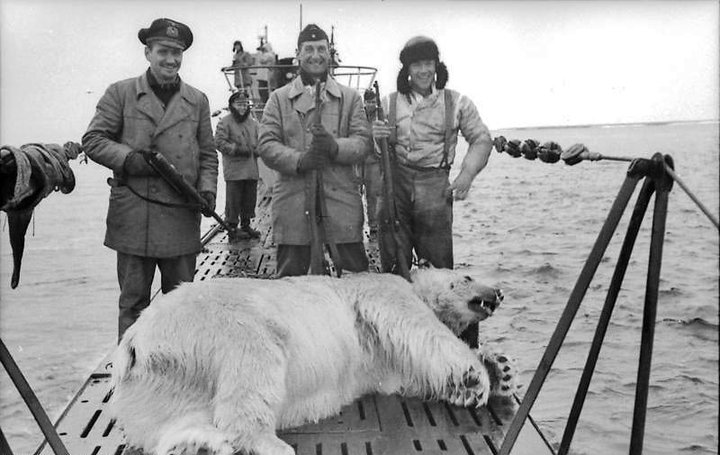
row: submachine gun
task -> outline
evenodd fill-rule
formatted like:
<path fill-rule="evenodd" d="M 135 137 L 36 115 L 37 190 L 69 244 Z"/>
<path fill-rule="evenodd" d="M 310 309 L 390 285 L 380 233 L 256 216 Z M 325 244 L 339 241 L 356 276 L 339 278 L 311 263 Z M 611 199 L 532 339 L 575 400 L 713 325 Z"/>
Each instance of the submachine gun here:
<path fill-rule="evenodd" d="M 207 206 L 207 203 L 194 187 L 190 185 L 169 161 L 161 154 L 155 151 L 143 151 L 142 155 L 151 167 L 159 174 L 162 179 L 172 187 L 174 191 L 183 196 L 188 200 L 199 205 L 200 211 L 211 216 L 228 232 L 232 230 L 218 214 Z"/>
<path fill-rule="evenodd" d="M 410 281 L 409 270 L 409 266 L 401 255 L 400 242 L 400 225 L 397 216 L 397 209 L 395 201 L 393 173 L 392 165 L 390 157 L 390 147 L 386 138 L 376 139 L 381 152 L 381 168 L 383 176 L 383 188 L 386 204 L 385 206 L 389 223 L 391 228 L 391 241 L 397 268 L 397 272 L 406 280 Z M 373 86 L 375 93 L 377 119 L 381 121 L 386 120 L 382 106 L 378 82 L 374 81 Z"/>

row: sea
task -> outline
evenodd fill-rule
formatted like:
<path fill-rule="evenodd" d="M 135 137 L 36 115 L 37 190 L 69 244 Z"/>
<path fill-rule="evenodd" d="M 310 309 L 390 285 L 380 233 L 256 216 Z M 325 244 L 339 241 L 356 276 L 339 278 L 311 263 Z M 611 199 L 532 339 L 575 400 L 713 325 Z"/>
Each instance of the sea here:
<path fill-rule="evenodd" d="M 493 151 L 487 166 L 476 179 L 468 199 L 454 203 L 455 265 L 485 284 L 501 287 L 506 298 L 493 317 L 481 323 L 481 342 L 516 359 L 520 372 L 520 396 L 524 395 L 630 166 L 628 162 L 605 159 L 568 166 L 561 161 L 551 164 Z M 93 369 L 108 355 L 115 345 L 118 291 L 114 252 L 102 246 L 109 189 L 106 182 L 109 172 L 95 163 L 72 162 L 77 184 L 72 194 L 53 193 L 38 205 L 28 232 L 19 288 L 9 289 L 12 261 L 5 215 L 0 215 L 0 335 L 52 420 L 56 419 Z M 662 260 L 643 453 L 661 455 L 718 453 L 718 374 L 719 237 L 717 229 L 677 183 L 670 191 Z M 645 215 L 609 326 L 571 448 L 573 454 L 627 454 L 629 450 L 649 256 L 653 204 Z M 555 141 L 564 148 L 578 142 L 606 157 L 650 158 L 656 153 L 672 156 L 676 174 L 717 219 L 719 203 L 719 122 L 690 122 L 496 130 L 492 133 L 509 139 Z M 603 257 L 530 414 L 556 448 L 561 439 L 639 189 L 639 184 Z M 15 454 L 33 454 L 43 436 L 5 371 L 0 371 L 0 426 Z M 457 162 L 463 158 L 465 144 L 461 139 Z M 217 207 L 223 207 L 223 182 Z"/>

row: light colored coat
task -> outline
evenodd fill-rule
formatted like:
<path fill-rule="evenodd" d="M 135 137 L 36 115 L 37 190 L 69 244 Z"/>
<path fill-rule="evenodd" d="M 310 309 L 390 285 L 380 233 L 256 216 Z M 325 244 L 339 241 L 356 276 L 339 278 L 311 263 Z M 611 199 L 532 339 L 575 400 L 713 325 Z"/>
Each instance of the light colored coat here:
<path fill-rule="evenodd" d="M 307 199 L 312 183 L 311 173 L 297 174 L 297 166 L 300 156 L 309 150 L 312 137 L 310 129 L 316 118 L 313 94 L 303 86 L 301 79 L 297 77 L 289 84 L 273 92 L 265 108 L 261 123 L 259 143 L 259 154 L 267 166 L 280 172 L 273 188 L 272 212 L 274 237 L 277 244 L 310 245 L 309 214 L 309 203 Z M 326 130 L 336 138 L 338 145 L 338 154 L 334 162 L 322 170 L 325 197 L 329 216 L 326 220 L 326 231 L 334 243 L 362 242 L 363 210 L 358 180 L 351 165 L 364 161 L 371 148 L 371 136 L 360 95 L 355 91 L 339 84 L 329 76 L 321 105 L 321 121 Z"/>
<path fill-rule="evenodd" d="M 179 204 L 187 202 L 158 176 L 146 177 L 128 177 L 123 174 L 123 165 L 126 157 L 132 150 L 155 150 L 162 154 L 183 176 L 189 184 L 200 192 L 207 191 L 216 194 L 218 159 L 214 146 L 208 99 L 205 94 L 183 82 L 165 109 L 148 84 L 147 78 L 144 74 L 139 77 L 120 81 L 111 85 L 98 103 L 95 114 L 83 138 L 84 151 L 90 159 L 111 169 L 116 180 L 123 180 L 144 197 L 173 204 Z M 170 257 L 200 252 L 200 211 L 185 208 L 169 207 L 145 201 L 132 193 L 127 186 L 113 186 L 110 194 L 105 245 L 120 252 L 146 257 Z"/>
<path fill-rule="evenodd" d="M 488 128 L 481 119 L 476 107 L 470 98 L 448 89 L 435 90 L 434 86 L 432 94 L 425 98 L 412 92 L 409 96 L 413 98 L 410 104 L 407 95 L 397 94 L 396 119 L 397 130 L 395 150 L 399 162 L 419 167 L 438 167 L 442 161 L 447 124 L 452 125 L 449 140 L 448 166 L 453 164 L 459 131 L 469 144 L 467 154 L 482 153 L 482 139 L 490 136 Z M 446 118 L 445 91 L 450 93 L 452 119 L 448 123 Z M 384 112 L 390 112 L 388 97 L 383 100 Z"/>
<path fill-rule="evenodd" d="M 225 181 L 244 180 L 258 180 L 259 176 L 257 162 L 258 128 L 257 120 L 250 114 L 242 124 L 236 120 L 230 113 L 221 119 L 216 128 L 215 145 L 218 151 L 222 154 L 223 176 Z M 239 156 L 240 152 L 250 153 L 250 156 Z"/>

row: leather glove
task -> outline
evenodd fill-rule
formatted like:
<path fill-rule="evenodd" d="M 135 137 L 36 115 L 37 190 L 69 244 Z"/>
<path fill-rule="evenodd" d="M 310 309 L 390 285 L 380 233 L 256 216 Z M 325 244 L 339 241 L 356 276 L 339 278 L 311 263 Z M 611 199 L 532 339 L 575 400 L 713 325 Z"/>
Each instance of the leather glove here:
<path fill-rule="evenodd" d="M 214 193 L 208 191 L 200 192 L 200 195 L 205 202 L 205 206 L 201 208 L 201 213 L 206 217 L 211 217 L 214 210 L 215 210 L 216 198 Z"/>
<path fill-rule="evenodd" d="M 334 137 L 320 124 L 314 124 L 311 130 L 313 137 L 310 147 L 313 150 L 321 152 L 327 156 L 332 161 L 334 161 L 338 153 L 338 145 Z"/>
<path fill-rule="evenodd" d="M 325 167 L 329 162 L 327 155 L 314 149 L 310 149 L 310 150 L 302 154 L 297 164 L 297 173 L 304 173 L 313 170 L 321 169 Z"/>
<path fill-rule="evenodd" d="M 130 176 L 152 176 L 157 175 L 156 171 L 149 165 L 143 155 L 144 151 L 132 151 L 127 156 L 123 164 L 123 173 Z"/>

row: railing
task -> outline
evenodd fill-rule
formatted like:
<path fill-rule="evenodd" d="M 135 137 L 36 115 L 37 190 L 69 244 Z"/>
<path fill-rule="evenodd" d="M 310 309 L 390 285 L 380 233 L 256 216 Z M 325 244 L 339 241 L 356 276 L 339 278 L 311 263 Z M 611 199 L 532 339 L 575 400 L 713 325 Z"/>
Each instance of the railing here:
<path fill-rule="evenodd" d="M 536 399 L 549 373 L 587 290 L 624 211 L 639 181 L 644 181 L 632 214 L 586 362 L 559 448 L 558 455 L 568 454 L 614 307 L 618 297 L 636 239 L 643 219 L 653 194 L 655 199 L 651 233 L 649 264 L 647 274 L 642 331 L 630 446 L 630 454 L 642 454 L 655 324 L 663 246 L 669 193 L 675 181 L 685 191 L 715 226 L 720 228 L 717 220 L 688 189 L 673 170 L 673 159 L 668 155 L 656 154 L 650 159 L 605 156 L 589 152 L 584 146 L 576 145 L 563 152 L 556 143 L 550 142 L 540 145 L 537 141 L 529 140 L 522 142 L 518 140 L 507 141 L 500 135 L 493 143 L 497 152 L 505 152 L 516 158 L 522 155 L 531 160 L 538 158 L 547 163 L 555 163 L 561 159 L 568 165 L 574 165 L 585 160 L 590 161 L 607 160 L 631 162 L 626 178 L 581 272 L 518 410 L 505 436 L 499 455 L 509 455 Z"/>
<path fill-rule="evenodd" d="M 255 113 L 261 114 L 270 92 L 287 84 L 297 75 L 298 65 L 290 63 L 282 63 L 270 65 L 231 66 L 220 68 L 228 85 L 228 90 L 232 92 L 238 90 L 235 83 L 236 76 L 240 87 L 246 87 L 243 77 L 243 71 L 249 71 L 252 76 L 252 83 L 248 86 L 250 90 L 251 107 Z M 377 72 L 377 68 L 365 66 L 341 65 L 330 65 L 330 72 L 341 84 L 359 91 L 363 91 L 371 88 Z M 260 87 L 257 83 L 257 70 L 267 70 L 272 74 L 268 74 L 268 88 Z M 219 114 L 219 111 L 212 115 Z"/>
<path fill-rule="evenodd" d="M 0 361 L 10 377 L 34 417 L 47 441 L 56 455 L 69 455 L 56 430 L 26 379 L 2 340 L 0 338 Z M 0 453 L 4 455 L 12 455 L 12 451 L 2 431 L 0 429 Z"/>

